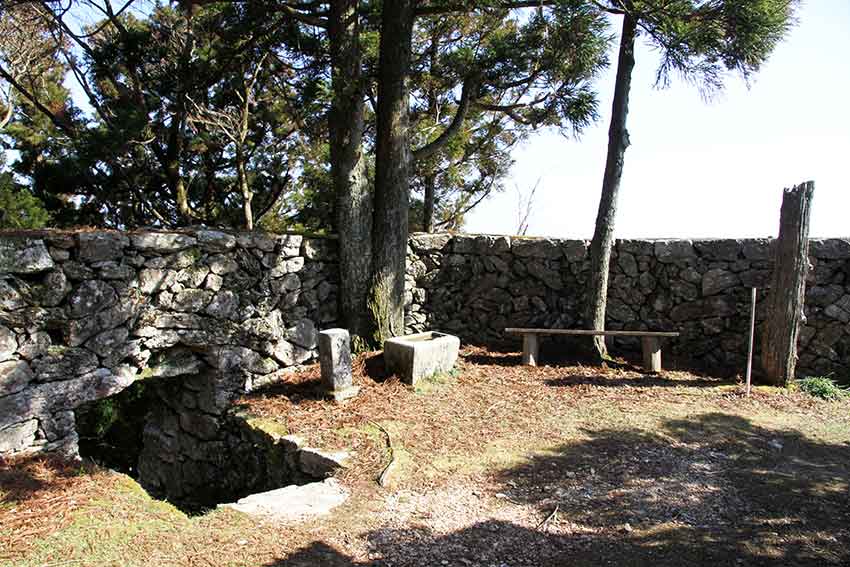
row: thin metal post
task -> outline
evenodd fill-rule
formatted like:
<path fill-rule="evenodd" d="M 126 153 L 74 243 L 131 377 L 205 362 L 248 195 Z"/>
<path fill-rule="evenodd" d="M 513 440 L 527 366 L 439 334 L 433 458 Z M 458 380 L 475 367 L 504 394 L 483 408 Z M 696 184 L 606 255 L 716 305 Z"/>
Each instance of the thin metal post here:
<path fill-rule="evenodd" d="M 750 326 L 749 341 L 748 356 L 746 372 L 746 396 L 750 398 L 751 386 L 751 375 L 753 355 L 754 345 L 754 331 L 755 327 L 756 305 L 757 288 L 753 287 L 751 290 L 751 311 Z"/>

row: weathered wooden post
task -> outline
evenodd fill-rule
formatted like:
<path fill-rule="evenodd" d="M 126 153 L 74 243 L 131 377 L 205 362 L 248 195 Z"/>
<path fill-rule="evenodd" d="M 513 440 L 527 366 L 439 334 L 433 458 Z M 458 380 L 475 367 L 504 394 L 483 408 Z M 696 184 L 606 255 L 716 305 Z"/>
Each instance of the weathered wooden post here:
<path fill-rule="evenodd" d="M 761 358 L 766 382 L 775 385 L 785 385 L 794 378 L 797 359 L 797 341 L 800 325 L 806 321 L 803 312 L 806 275 L 809 269 L 808 242 L 810 210 L 814 187 L 813 180 L 784 191 L 781 210 L 779 235 L 774 247 L 774 264 L 767 306 L 767 317 L 764 328 Z"/>

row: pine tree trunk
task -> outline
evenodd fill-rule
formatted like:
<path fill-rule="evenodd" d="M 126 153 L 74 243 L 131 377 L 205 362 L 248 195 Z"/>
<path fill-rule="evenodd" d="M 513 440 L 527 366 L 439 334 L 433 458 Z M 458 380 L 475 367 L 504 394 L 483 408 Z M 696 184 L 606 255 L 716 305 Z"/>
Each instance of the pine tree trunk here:
<path fill-rule="evenodd" d="M 362 144 L 364 125 L 364 99 L 361 72 L 360 25 L 357 13 L 359 0 L 335 0 L 330 4 L 329 24 L 333 97 L 329 118 L 331 161 L 331 170 L 336 202 L 336 230 L 339 236 L 340 271 L 339 310 L 341 322 L 349 331 L 356 347 L 362 347 L 371 337 L 371 321 L 367 309 L 372 253 L 372 198 L 368 186 Z"/>
<path fill-rule="evenodd" d="M 623 169 L 625 151 L 629 145 L 629 138 L 626 125 L 629 106 L 629 96 L 633 69 L 635 64 L 634 51 L 636 32 L 636 20 L 628 14 L 623 16 L 623 22 L 609 135 L 608 149 L 600 202 L 590 252 L 591 265 L 588 302 L 588 318 L 593 330 L 604 330 L 610 260 L 614 239 L 614 231 L 617 203 Z M 600 357 L 604 358 L 607 354 L 604 337 L 594 337 L 594 345 Z"/>
<path fill-rule="evenodd" d="M 797 359 L 797 340 L 800 327 L 806 320 L 803 313 L 806 275 L 809 269 L 808 248 L 809 220 L 814 183 L 810 181 L 784 192 L 781 210 L 779 235 L 774 245 L 774 264 L 763 337 L 762 364 L 767 382 L 774 385 L 785 385 L 794 378 Z"/>
<path fill-rule="evenodd" d="M 380 345 L 385 339 L 404 333 L 404 282 L 408 229 L 410 151 L 408 127 L 408 101 L 407 76 L 410 64 L 415 0 L 383 0 L 379 64 L 376 140 L 376 164 L 373 247 L 373 271 L 369 305 L 375 326 L 375 339 Z"/>
<path fill-rule="evenodd" d="M 243 200 L 243 213 L 246 230 L 253 231 L 254 227 L 254 218 L 252 205 L 253 197 L 253 192 L 249 187 L 245 165 L 245 159 L 244 152 L 239 148 L 236 153 L 237 171 L 237 179 Z"/>
<path fill-rule="evenodd" d="M 431 234 L 434 230 L 435 190 L 436 188 L 436 176 L 432 174 L 428 174 L 423 178 L 424 192 L 423 217 L 423 231 Z"/>

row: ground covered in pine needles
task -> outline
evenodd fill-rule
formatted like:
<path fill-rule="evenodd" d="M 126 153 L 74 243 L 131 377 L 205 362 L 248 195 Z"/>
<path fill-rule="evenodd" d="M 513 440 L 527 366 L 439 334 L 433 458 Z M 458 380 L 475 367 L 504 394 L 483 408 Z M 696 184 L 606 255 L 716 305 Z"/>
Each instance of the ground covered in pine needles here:
<path fill-rule="evenodd" d="M 168 503 L 152 500 L 131 478 L 92 466 L 69 465 L 40 459 L 0 464 L 0 566 L 91 565 L 338 566 L 389 565 L 517 566 L 546 565 L 850 565 L 850 401 L 827 402 L 785 390 L 757 387 L 748 399 L 739 384 L 680 371 L 647 376 L 635 367 L 560 366 L 521 367 L 518 355 L 466 348 L 456 371 L 411 388 L 384 374 L 379 355 L 360 356 L 354 369 L 361 395 L 340 406 L 320 398 L 318 367 L 308 367 L 286 381 L 241 400 L 246 410 L 304 438 L 311 446 L 351 451 L 351 465 L 339 476 L 352 496 L 329 516 L 284 526 L 221 509 L 189 518 Z"/>

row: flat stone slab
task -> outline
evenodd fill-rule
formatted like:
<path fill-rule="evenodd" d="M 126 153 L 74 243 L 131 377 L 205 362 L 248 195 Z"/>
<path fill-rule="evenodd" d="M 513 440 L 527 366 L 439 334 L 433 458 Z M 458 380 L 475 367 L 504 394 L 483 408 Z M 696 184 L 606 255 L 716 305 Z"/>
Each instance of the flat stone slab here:
<path fill-rule="evenodd" d="M 333 509 L 346 501 L 348 494 L 335 478 L 299 486 L 293 485 L 271 491 L 250 495 L 234 503 L 224 504 L 220 506 L 230 508 L 250 515 L 283 522 L 295 522 L 318 516 L 326 515 Z"/>

